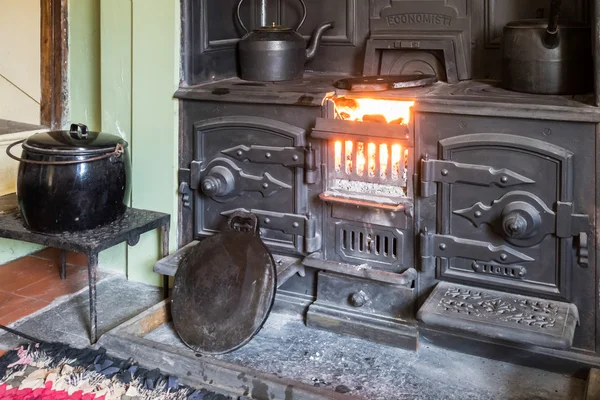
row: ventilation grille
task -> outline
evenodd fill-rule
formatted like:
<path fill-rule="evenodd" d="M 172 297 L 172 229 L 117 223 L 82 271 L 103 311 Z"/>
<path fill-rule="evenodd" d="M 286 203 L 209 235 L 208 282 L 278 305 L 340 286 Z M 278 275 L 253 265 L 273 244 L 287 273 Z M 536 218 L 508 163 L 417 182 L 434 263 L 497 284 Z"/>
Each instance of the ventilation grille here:
<path fill-rule="evenodd" d="M 498 265 L 482 263 L 474 263 L 473 268 L 475 272 L 492 275 L 510 278 L 520 279 L 524 277 L 526 273 L 526 268 L 519 266 L 513 267 L 509 267 Z"/>
<path fill-rule="evenodd" d="M 397 265 L 402 257 L 402 236 L 396 236 L 393 231 L 379 230 L 361 228 L 350 225 L 338 225 L 336 242 L 337 246 L 336 252 L 343 258 L 349 258 L 355 260 L 374 261 L 388 265 Z"/>

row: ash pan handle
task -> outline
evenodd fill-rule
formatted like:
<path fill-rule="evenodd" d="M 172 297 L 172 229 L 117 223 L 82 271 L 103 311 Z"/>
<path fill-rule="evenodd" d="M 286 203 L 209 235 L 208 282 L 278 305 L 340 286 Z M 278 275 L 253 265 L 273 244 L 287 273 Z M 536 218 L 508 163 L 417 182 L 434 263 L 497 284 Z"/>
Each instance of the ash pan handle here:
<path fill-rule="evenodd" d="M 256 234 L 258 227 L 258 217 L 254 214 L 241 211 L 235 211 L 231 216 L 228 221 L 227 225 L 227 229 L 231 231 L 244 232 L 249 232 L 252 234 Z"/>

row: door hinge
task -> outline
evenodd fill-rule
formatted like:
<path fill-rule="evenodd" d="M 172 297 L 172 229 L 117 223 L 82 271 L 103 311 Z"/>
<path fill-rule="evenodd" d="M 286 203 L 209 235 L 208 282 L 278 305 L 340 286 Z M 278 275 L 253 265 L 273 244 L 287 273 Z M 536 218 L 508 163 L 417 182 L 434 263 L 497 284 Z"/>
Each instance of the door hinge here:
<path fill-rule="evenodd" d="M 249 210 L 239 208 L 222 212 L 221 215 L 228 216 L 238 211 L 255 214 L 259 220 L 259 228 L 280 231 L 287 234 L 303 236 L 304 240 L 304 252 L 311 253 L 321 250 L 321 237 L 317 230 L 317 220 L 311 212 L 306 215 L 286 213 L 281 213 L 255 209 Z"/>
<path fill-rule="evenodd" d="M 471 259 L 484 262 L 493 262 L 504 265 L 534 261 L 534 259 L 505 245 L 495 246 L 490 243 L 481 241 L 459 238 L 450 235 L 434 234 L 425 230 L 420 235 L 421 244 L 420 242 L 421 257 L 426 260 L 430 260 L 434 257 L 449 258 L 458 257 Z"/>
<path fill-rule="evenodd" d="M 523 184 L 532 184 L 536 182 L 507 168 L 495 169 L 489 166 L 473 164 L 468 164 L 445 160 L 433 160 L 427 158 L 421 160 L 421 173 L 420 192 L 422 197 L 429 197 L 436 194 L 437 183 L 462 183 L 483 186 L 487 186 L 496 185 L 500 187 L 506 187 Z"/>
<path fill-rule="evenodd" d="M 309 142 L 307 147 L 298 146 L 296 147 L 284 147 L 268 146 L 250 145 L 252 146 L 241 145 L 227 149 L 222 151 L 222 153 L 238 161 L 265 164 L 272 164 L 281 165 L 290 168 L 304 168 L 304 179 L 306 184 L 312 184 L 316 183 L 317 176 L 316 155 L 315 150 Z"/>

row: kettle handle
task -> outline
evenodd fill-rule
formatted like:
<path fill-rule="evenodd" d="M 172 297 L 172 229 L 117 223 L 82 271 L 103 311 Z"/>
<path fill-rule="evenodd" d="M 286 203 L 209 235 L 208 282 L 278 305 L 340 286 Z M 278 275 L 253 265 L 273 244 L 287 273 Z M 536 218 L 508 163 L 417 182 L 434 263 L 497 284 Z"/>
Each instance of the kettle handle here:
<path fill-rule="evenodd" d="M 543 44 L 546 48 L 551 49 L 558 47 L 559 43 L 558 26 L 558 21 L 560 12 L 561 4 L 561 0 L 550 0 L 550 7 L 549 12 L 548 25 L 546 31 L 542 39 Z"/>
<path fill-rule="evenodd" d="M 249 33 L 249 31 L 246 27 L 243 22 L 240 14 L 241 6 L 244 0 L 240 0 L 237 5 L 236 9 L 236 13 L 237 19 L 239 23 L 243 30 L 247 33 Z M 295 30 L 297 31 L 301 28 L 305 21 L 307 16 L 307 8 L 306 4 L 304 0 L 298 0 L 301 4 L 303 11 L 303 15 L 301 20 L 299 24 L 296 28 Z"/>

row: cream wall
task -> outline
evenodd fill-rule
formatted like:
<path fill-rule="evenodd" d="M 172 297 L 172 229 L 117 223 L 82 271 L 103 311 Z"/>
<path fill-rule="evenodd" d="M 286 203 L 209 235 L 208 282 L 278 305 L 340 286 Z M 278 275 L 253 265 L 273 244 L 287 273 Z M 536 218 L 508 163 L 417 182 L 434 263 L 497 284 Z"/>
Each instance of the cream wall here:
<path fill-rule="evenodd" d="M 40 0 L 0 0 L 0 119 L 6 119 L 33 124 L 40 124 L 40 102 L 41 98 L 40 67 L 40 29 L 41 11 Z"/>

